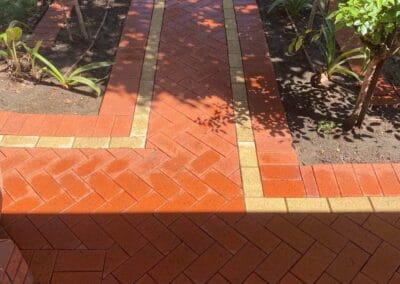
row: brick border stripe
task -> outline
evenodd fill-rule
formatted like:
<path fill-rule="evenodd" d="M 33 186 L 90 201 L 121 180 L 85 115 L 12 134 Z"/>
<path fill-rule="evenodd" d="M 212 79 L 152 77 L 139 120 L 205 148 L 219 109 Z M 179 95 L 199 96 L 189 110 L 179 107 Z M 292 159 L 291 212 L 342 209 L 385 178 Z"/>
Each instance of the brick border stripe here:
<path fill-rule="evenodd" d="M 303 213 L 317 212 L 322 213 L 371 212 L 395 212 L 400 210 L 400 197 L 389 197 L 385 196 L 373 197 L 335 197 L 329 198 L 297 197 L 265 197 L 263 187 L 268 185 L 268 189 L 275 189 L 269 184 L 262 184 L 258 156 L 265 145 L 271 142 L 277 146 L 282 155 L 292 156 L 295 152 L 291 145 L 292 138 L 288 129 L 285 116 L 280 117 L 283 112 L 281 103 L 279 99 L 272 62 L 255 62 L 256 58 L 249 58 L 242 53 L 243 48 L 254 57 L 263 57 L 268 56 L 268 49 L 263 49 L 257 53 L 256 49 L 248 43 L 255 40 L 254 27 L 259 28 L 259 23 L 254 23 L 254 19 L 248 17 L 248 8 L 254 13 L 254 9 L 258 9 L 255 2 L 250 0 L 246 4 L 241 1 L 235 8 L 233 0 L 223 0 L 224 11 L 233 97 L 239 155 L 246 210 L 248 212 L 262 212 Z M 270 115 L 267 120 L 268 125 L 260 125 L 256 118 L 259 108 L 264 108 L 268 104 Z M 251 76 L 262 74 L 260 82 L 255 82 Z M 280 190 L 282 184 L 276 183 L 276 190 Z M 265 40 L 261 31 L 258 36 L 262 36 L 261 40 Z M 303 180 L 299 181 L 304 191 Z M 235 13 L 240 13 L 239 19 Z M 283 157 L 274 157 L 279 160 Z M 261 87 L 260 84 L 267 84 Z"/>
<path fill-rule="evenodd" d="M 30 136 L 20 135 L 0 135 L 0 147 L 25 148 L 61 148 L 65 149 L 80 148 L 103 149 L 128 148 L 134 148 L 136 149 L 145 148 L 148 127 L 151 102 L 154 89 L 154 81 L 156 69 L 158 53 L 158 49 L 165 5 L 163 0 L 155 0 L 152 15 L 150 26 L 141 73 L 139 86 L 139 93 L 137 98 L 130 132 L 128 137 L 114 137 L 106 136 L 102 137 L 94 136 L 89 137 L 85 136 L 42 136 L 34 135 Z"/>
<path fill-rule="evenodd" d="M 233 1 L 231 0 L 223 0 L 223 6 L 225 22 L 225 27 L 227 40 L 231 85 L 233 97 L 233 107 L 235 120 L 237 143 L 238 147 L 240 167 L 242 178 L 242 183 L 245 197 L 263 197 L 263 193 L 254 138 L 247 98 L 247 94 L 242 61 L 242 56 L 237 27 Z"/>
<path fill-rule="evenodd" d="M 140 147 L 144 148 L 146 143 L 151 107 L 151 103 L 153 95 L 156 69 L 158 57 L 158 53 L 160 41 L 160 37 L 162 28 L 165 5 L 164 0 L 155 0 L 155 1 L 148 40 L 146 48 L 144 64 L 143 65 L 138 97 L 136 103 L 136 105 L 130 133 L 130 138 L 135 140 Z"/>
<path fill-rule="evenodd" d="M 326 198 L 245 198 L 246 208 L 247 212 L 274 213 L 374 213 L 383 213 L 400 212 L 400 197 L 390 197 L 384 196 L 382 197 L 348 197 Z"/>

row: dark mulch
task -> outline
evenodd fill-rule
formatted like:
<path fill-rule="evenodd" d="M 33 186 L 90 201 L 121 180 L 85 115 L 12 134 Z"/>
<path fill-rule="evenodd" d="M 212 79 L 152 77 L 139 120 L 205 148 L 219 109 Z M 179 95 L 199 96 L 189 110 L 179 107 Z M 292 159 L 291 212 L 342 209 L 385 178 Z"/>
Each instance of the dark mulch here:
<path fill-rule="evenodd" d="M 102 100 L 102 95 L 97 97 L 86 88 L 81 87 L 75 90 L 66 90 L 51 84 L 38 83 L 12 80 L 4 73 L 0 73 L 0 85 L 3 87 L 0 91 L 0 109 L 10 111 L 32 113 L 73 114 L 93 115 L 98 113 Z M 131 0 L 118 0 L 112 1 L 113 5 L 109 13 L 104 26 L 91 52 L 81 61 L 79 65 L 83 65 L 88 63 L 102 61 L 113 61 L 118 45 L 122 29 L 123 23 L 130 5 Z M 47 51 L 41 52 L 59 68 L 65 72 L 74 63 L 89 46 L 89 42 L 85 42 L 81 37 L 78 28 L 75 14 L 75 10 L 73 10 L 70 23 L 73 37 L 73 43 L 69 39 L 66 29 L 61 30 L 52 49 Z M 106 0 L 90 0 L 88 1 L 81 1 L 82 9 L 89 34 L 94 35 L 99 26 L 105 11 Z M 107 83 L 112 68 L 105 68 L 85 74 L 89 77 L 104 78 L 100 84 L 103 92 Z"/>
<path fill-rule="evenodd" d="M 343 77 L 337 77 L 338 84 L 331 84 L 327 87 L 314 87 L 311 83 L 311 78 L 315 75 L 307 61 L 303 51 L 293 55 L 287 53 L 287 46 L 296 35 L 284 12 L 279 11 L 267 14 L 267 5 L 265 0 L 260 0 L 259 4 L 265 32 L 276 74 L 283 104 L 286 110 L 289 126 L 294 139 L 294 146 L 302 164 L 329 163 L 387 162 L 400 162 L 400 110 L 390 107 L 375 108 L 370 111 L 362 128 L 351 131 L 344 131 L 341 125 L 353 108 L 355 98 L 360 87 L 354 79 Z M 323 57 L 319 46 L 315 44 L 307 49 L 312 58 L 313 62 L 317 67 L 322 65 Z M 323 124 L 327 120 L 334 128 L 324 132 L 318 130 L 318 126 Z M 305 26 L 306 15 L 295 18 L 298 27 Z"/>

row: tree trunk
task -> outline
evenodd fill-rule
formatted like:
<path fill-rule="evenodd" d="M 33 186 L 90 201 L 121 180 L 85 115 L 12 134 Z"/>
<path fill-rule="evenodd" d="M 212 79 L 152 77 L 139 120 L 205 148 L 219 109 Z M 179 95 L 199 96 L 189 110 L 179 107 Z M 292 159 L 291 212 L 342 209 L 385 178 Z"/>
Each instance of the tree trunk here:
<path fill-rule="evenodd" d="M 361 127 L 367 112 L 370 106 L 373 95 L 377 85 L 378 80 L 383 68 L 385 60 L 380 60 L 377 64 L 372 79 L 371 83 L 368 89 L 368 93 L 362 106 L 362 108 L 357 121 L 357 127 Z"/>
<path fill-rule="evenodd" d="M 82 13 L 80 8 L 79 1 L 80 0 L 75 0 L 74 5 L 75 5 L 75 9 L 77 17 L 80 30 L 81 33 L 85 40 L 88 41 L 89 39 L 88 33 L 85 25 Z"/>
<path fill-rule="evenodd" d="M 373 57 L 368 65 L 364 79 L 362 83 L 360 91 L 357 98 L 355 106 L 351 115 L 346 123 L 347 128 L 351 129 L 355 126 L 361 127 L 361 126 L 371 102 L 372 97 L 377 84 L 377 81 L 382 70 L 383 66 L 385 60 L 378 56 Z"/>

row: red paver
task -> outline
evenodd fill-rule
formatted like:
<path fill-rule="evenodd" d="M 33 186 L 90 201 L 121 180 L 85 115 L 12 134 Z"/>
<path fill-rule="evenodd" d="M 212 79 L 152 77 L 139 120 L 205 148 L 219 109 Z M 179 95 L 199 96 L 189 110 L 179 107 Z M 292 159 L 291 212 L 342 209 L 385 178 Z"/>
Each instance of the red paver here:
<path fill-rule="evenodd" d="M 124 74 L 140 74 L 145 51 L 146 36 L 149 30 L 152 8 L 152 2 L 144 3 L 134 0 L 131 4 L 124 26 L 114 66 L 104 96 L 98 116 L 70 115 L 29 114 L 0 111 L 0 134 L 51 136 L 129 136 L 131 123 L 139 87 L 140 76 L 128 76 Z M 49 47 L 53 44 L 62 25 L 65 11 L 69 12 L 73 6 L 73 0 L 61 0 L 53 3 L 43 17 L 34 32 L 34 40 L 43 40 L 43 47 Z M 140 12 L 137 16 L 136 12 Z"/>
<path fill-rule="evenodd" d="M 298 176 L 294 169 L 298 162 L 296 156 L 286 118 L 285 111 L 280 100 L 272 62 L 269 56 L 268 47 L 265 43 L 265 37 L 256 4 L 251 1 L 244 1 L 235 6 L 242 54 L 244 60 L 243 65 L 246 76 L 246 83 L 249 94 L 249 106 L 252 117 L 252 121 L 262 179 L 263 179 L 265 196 L 272 197 L 294 196 L 301 197 L 328 197 L 351 196 L 399 195 L 400 186 L 390 165 L 376 165 L 368 164 L 356 166 L 351 170 L 351 165 L 334 165 L 334 169 L 329 165 L 319 165 L 313 166 L 313 171 L 309 168 L 301 166 L 302 178 L 305 188 L 304 192 L 301 185 L 294 181 Z M 373 167 L 377 171 L 376 176 L 369 170 Z M 396 169 L 399 165 L 393 163 L 392 167 Z M 384 186 L 386 191 L 381 192 Z M 277 180 L 272 182 L 271 178 Z"/>
<path fill-rule="evenodd" d="M 0 236 L 11 238 L 22 252 L 28 266 L 10 266 L 9 273 L 30 283 L 29 270 L 36 282 L 53 283 L 184 282 L 283 282 L 294 283 L 304 281 L 368 281 L 380 276 L 385 280 L 398 277 L 400 262 L 399 255 L 400 216 L 393 214 L 389 216 L 298 215 L 245 214 L 235 128 L 232 118 L 232 96 L 229 83 L 228 59 L 221 0 L 187 1 L 167 0 L 156 77 L 156 87 L 151 109 L 146 149 L 120 149 L 116 150 L 92 149 L 57 150 L 51 149 L 0 149 L 0 157 L 4 180 Z M 267 197 L 292 197 L 398 195 L 400 173 L 398 164 L 358 165 L 299 165 L 281 103 L 256 4 L 253 0 L 242 0 L 235 3 L 240 42 L 242 46 L 249 98 L 264 192 Z M 52 116 L 50 122 L 40 116 L 44 124 L 34 123 L 35 117 L 9 118 L 15 114 L 0 113 L 0 125 L 5 125 L 11 131 L 37 131 L 49 135 L 68 134 L 70 130 L 77 135 L 125 135 L 129 132 L 137 86 L 152 4 L 152 1 L 133 1 L 116 58 L 127 72 L 120 76 L 112 75 L 110 89 L 114 95 L 105 97 L 99 117 L 82 117 L 80 122 L 68 116 Z M 390 250 L 390 265 L 380 268 L 376 263 L 382 262 L 382 255 Z M 129 48 L 133 40 L 136 48 L 132 54 Z M 130 81 L 133 89 L 123 88 Z M 76 128 L 70 127 L 69 122 L 77 124 Z"/>

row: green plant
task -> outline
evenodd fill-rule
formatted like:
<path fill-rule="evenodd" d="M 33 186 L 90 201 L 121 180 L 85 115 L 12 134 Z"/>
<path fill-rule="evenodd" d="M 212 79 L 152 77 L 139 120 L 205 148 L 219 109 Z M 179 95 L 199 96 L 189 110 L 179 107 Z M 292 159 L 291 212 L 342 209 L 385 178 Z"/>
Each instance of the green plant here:
<path fill-rule="evenodd" d="M 325 59 L 326 67 L 326 75 L 329 79 L 335 74 L 343 74 L 354 77 L 355 79 L 360 80 L 359 75 L 353 71 L 348 67 L 345 64 L 351 60 L 361 59 L 365 60 L 365 55 L 364 48 L 356 48 L 343 52 L 339 56 L 338 53 L 336 39 L 336 31 L 335 26 L 333 20 L 327 19 L 324 24 L 321 28 L 321 32 L 323 41 L 322 46 L 323 54 Z"/>
<path fill-rule="evenodd" d="M 34 56 L 45 66 L 42 70 L 54 78 L 65 88 L 69 88 L 74 87 L 78 85 L 85 85 L 91 89 L 96 92 L 97 95 L 100 95 L 101 90 L 97 84 L 98 80 L 96 78 L 92 78 L 84 77 L 83 73 L 96 69 L 108 67 L 113 64 L 109 62 L 98 62 L 92 63 L 79 67 L 72 71 L 69 75 L 65 75 L 60 72 L 57 67 L 44 57 L 38 53 L 35 53 Z"/>
<path fill-rule="evenodd" d="M 312 6 L 310 0 L 275 0 L 271 5 L 268 11 L 268 13 L 269 13 L 278 8 L 283 8 L 287 10 L 291 15 L 296 15 L 300 14 L 303 10 L 310 9 Z"/>
<path fill-rule="evenodd" d="M 321 30 L 315 31 L 311 29 L 307 29 L 301 34 L 300 35 L 295 37 L 291 42 L 288 47 L 288 52 L 291 53 L 295 53 L 299 51 L 303 46 L 307 38 L 311 37 L 310 42 L 311 43 L 313 43 L 320 39 L 321 35 Z"/>
<path fill-rule="evenodd" d="M 321 26 L 320 30 L 315 31 L 311 29 L 307 29 L 304 33 L 293 39 L 288 48 L 289 53 L 297 52 L 304 44 L 306 39 L 310 38 L 309 42 L 313 43 L 320 40 L 322 52 L 325 60 L 325 68 L 324 73 L 329 80 L 334 74 L 342 74 L 354 77 L 355 79 L 360 80 L 359 75 L 346 66 L 346 63 L 352 60 L 361 59 L 365 60 L 366 56 L 365 48 L 357 48 L 340 53 L 337 48 L 336 37 L 336 31 L 334 22 L 327 18 Z"/>
<path fill-rule="evenodd" d="M 4 51 L 0 49 L 0 57 L 4 57 L 11 66 L 13 75 L 20 77 L 24 72 L 29 70 L 30 76 L 37 80 L 41 78 L 44 73 L 56 79 L 63 88 L 72 88 L 80 85 L 84 85 L 88 87 L 99 95 L 100 95 L 101 91 L 100 87 L 96 84 L 100 81 L 98 79 L 84 76 L 84 73 L 90 71 L 111 66 L 111 62 L 94 62 L 75 69 L 68 74 L 64 74 L 52 63 L 38 52 L 41 46 L 41 41 L 36 42 L 33 48 L 30 47 L 21 40 L 23 31 L 20 27 L 15 26 L 15 22 L 13 22 L 5 32 L 0 34 L 0 42 L 5 47 Z M 21 65 L 21 58 L 29 67 L 22 70 Z M 19 47 L 23 47 L 23 49 L 18 50 Z M 38 65 L 38 60 L 41 64 L 41 66 Z"/>
<path fill-rule="evenodd" d="M 400 1 L 396 0 L 349 0 L 339 4 L 339 9 L 331 14 L 329 18 L 335 18 L 336 24 L 340 27 L 346 26 L 353 28 L 363 44 L 369 51 L 369 56 L 364 78 L 352 113 L 347 122 L 348 127 L 361 126 L 370 104 L 378 79 L 383 67 L 385 60 L 398 53 L 400 49 Z"/>
<path fill-rule="evenodd" d="M 36 59 L 37 59 L 36 55 L 37 55 L 42 43 L 42 41 L 37 41 L 34 46 L 35 47 L 31 48 L 24 43 L 23 42 L 23 47 L 24 47 L 27 53 L 28 57 L 28 61 L 30 64 L 30 70 L 31 76 L 35 78 L 35 79 L 39 79 L 42 69 L 37 66 L 36 63 Z"/>
<path fill-rule="evenodd" d="M 2 27 L 11 21 L 16 20 L 22 20 L 36 5 L 37 1 L 35 0 L 0 0 L 0 28 Z"/>
<path fill-rule="evenodd" d="M 101 91 L 97 84 L 98 80 L 98 79 L 94 78 L 90 78 L 82 76 L 83 73 L 93 70 L 97 69 L 104 68 L 111 66 L 113 64 L 110 62 L 95 62 L 77 68 L 69 74 L 66 78 L 67 85 L 72 87 L 80 84 L 82 85 L 86 85 L 97 93 L 97 95 L 100 95 Z"/>
<path fill-rule="evenodd" d="M 323 134 L 332 134 L 337 126 L 337 125 L 334 121 L 326 120 L 320 120 L 322 121 L 318 121 L 317 130 L 318 133 Z"/>
<path fill-rule="evenodd" d="M 6 31 L 0 34 L 0 39 L 2 44 L 5 48 L 5 50 L 1 50 L 0 55 L 1 56 L 8 60 L 8 64 L 10 64 L 13 71 L 16 76 L 21 76 L 21 64 L 19 56 L 17 49 L 23 44 L 21 40 L 23 32 L 21 28 L 10 24 Z"/>

